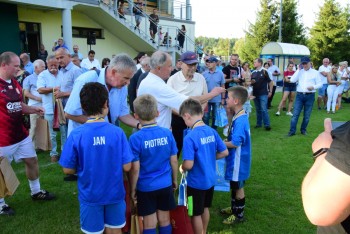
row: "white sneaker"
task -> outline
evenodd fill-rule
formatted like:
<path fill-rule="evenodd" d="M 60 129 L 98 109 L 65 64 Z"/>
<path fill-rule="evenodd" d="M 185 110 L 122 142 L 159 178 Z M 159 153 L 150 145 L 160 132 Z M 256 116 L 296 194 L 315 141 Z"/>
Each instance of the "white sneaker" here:
<path fill-rule="evenodd" d="M 280 116 L 280 111 L 277 111 L 275 115 L 278 116 Z"/>
<path fill-rule="evenodd" d="M 291 112 L 287 112 L 286 115 L 290 116 L 294 116 L 293 115 Z"/>
<path fill-rule="evenodd" d="M 227 137 L 228 136 L 228 132 L 229 126 L 225 126 L 223 129 L 223 135 Z"/>

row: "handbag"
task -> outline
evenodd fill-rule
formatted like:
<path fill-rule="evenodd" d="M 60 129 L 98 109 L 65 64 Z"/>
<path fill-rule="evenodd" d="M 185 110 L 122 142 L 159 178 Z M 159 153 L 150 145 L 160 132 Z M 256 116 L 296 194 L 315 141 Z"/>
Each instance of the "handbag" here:
<path fill-rule="evenodd" d="M 134 213 L 131 216 L 131 223 L 130 234 L 139 234 L 143 233 L 143 217 L 138 216 L 137 211 L 137 209 L 134 209 Z"/>
<path fill-rule="evenodd" d="M 229 192 L 230 190 L 230 186 L 229 181 L 225 180 L 225 176 L 226 164 L 225 158 L 220 159 L 216 160 L 216 181 L 214 189 L 216 191 L 220 191 Z"/>
<path fill-rule="evenodd" d="M 53 94 L 53 102 L 54 108 L 53 112 L 54 110 L 53 126 L 53 130 L 55 131 L 59 131 L 60 124 L 59 121 L 59 116 L 57 103 L 55 98 Z"/>
<path fill-rule="evenodd" d="M 228 126 L 228 121 L 227 114 L 225 109 L 221 104 L 217 109 L 215 115 L 215 126 L 222 127 L 226 126 L 227 124 Z"/>
<path fill-rule="evenodd" d="M 170 220 L 172 227 L 172 233 L 175 234 L 192 234 L 195 232 L 193 232 L 191 220 L 189 214 L 188 216 L 187 204 L 188 206 L 187 197 L 187 191 L 186 193 L 187 186 L 186 173 L 183 173 L 181 179 L 180 185 L 179 186 L 178 205 L 175 209 L 170 211 Z"/>
<path fill-rule="evenodd" d="M 3 198 L 9 195 L 13 195 L 20 183 L 7 158 L 4 158 L 0 159 L 0 198 Z"/>
<path fill-rule="evenodd" d="M 63 106 L 62 102 L 62 98 L 61 100 L 60 98 L 55 100 L 55 105 L 57 106 L 57 110 L 58 120 L 60 125 L 65 125 L 66 123 L 66 119 Z"/>
<path fill-rule="evenodd" d="M 40 149 L 46 151 L 51 150 L 51 144 L 50 133 L 49 128 L 48 121 L 41 117 L 39 118 L 38 118 L 36 122 L 35 136 L 35 144 L 37 149 Z"/>
<path fill-rule="evenodd" d="M 22 120 L 24 127 L 28 130 L 29 130 L 31 126 L 30 123 L 30 115 L 28 114 L 22 114 Z M 23 103 L 27 104 L 27 99 L 26 99 L 24 94 L 24 90 L 22 90 Z"/>

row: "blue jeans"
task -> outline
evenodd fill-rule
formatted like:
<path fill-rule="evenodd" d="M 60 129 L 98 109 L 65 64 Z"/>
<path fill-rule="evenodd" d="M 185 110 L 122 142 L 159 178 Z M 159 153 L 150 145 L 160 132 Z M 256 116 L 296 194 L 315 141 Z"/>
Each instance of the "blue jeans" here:
<path fill-rule="evenodd" d="M 291 120 L 290 129 L 289 133 L 294 134 L 295 134 L 299 116 L 304 106 L 304 114 L 303 119 L 300 130 L 303 133 L 307 132 L 306 131 L 307 126 L 309 122 L 315 98 L 315 94 L 311 93 L 307 94 L 297 93 L 294 105 L 293 116 Z"/>
<path fill-rule="evenodd" d="M 211 126 L 213 129 L 217 129 L 217 126 L 215 126 L 215 121 L 216 117 L 215 119 L 216 111 L 217 109 L 220 104 L 221 103 L 208 103 L 208 111 L 204 113 L 204 115 L 203 120 L 206 125 L 209 125 L 210 115 L 211 115 L 212 122 Z"/>
<path fill-rule="evenodd" d="M 56 131 L 53 130 L 53 123 L 54 115 L 52 114 L 45 114 L 44 117 L 48 122 L 50 135 L 51 142 L 52 148 L 50 152 L 50 156 L 56 156 L 58 155 L 57 148 L 57 142 L 56 138 L 57 134 Z M 67 137 L 67 125 L 60 125 L 61 141 L 61 152 L 62 150 L 64 145 Z"/>
<path fill-rule="evenodd" d="M 257 116 L 257 126 L 262 126 L 262 122 L 263 122 L 265 127 L 270 127 L 270 122 L 267 107 L 268 100 L 268 96 L 266 95 L 255 96 L 254 102 L 256 110 Z"/>

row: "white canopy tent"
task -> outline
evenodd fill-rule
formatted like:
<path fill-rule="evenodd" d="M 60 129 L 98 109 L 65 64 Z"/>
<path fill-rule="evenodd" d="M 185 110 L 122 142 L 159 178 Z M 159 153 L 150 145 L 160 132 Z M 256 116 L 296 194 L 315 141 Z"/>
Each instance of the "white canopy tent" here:
<path fill-rule="evenodd" d="M 282 78 L 283 74 L 283 72 L 287 66 L 289 59 L 293 58 L 295 64 L 299 64 L 300 62 L 301 57 L 308 56 L 310 56 L 310 51 L 307 47 L 303 45 L 286 43 L 274 42 L 268 42 L 262 49 L 260 56 L 264 61 L 270 58 L 274 59 L 274 64 L 280 68 L 281 74 L 279 78 L 283 80 Z"/>

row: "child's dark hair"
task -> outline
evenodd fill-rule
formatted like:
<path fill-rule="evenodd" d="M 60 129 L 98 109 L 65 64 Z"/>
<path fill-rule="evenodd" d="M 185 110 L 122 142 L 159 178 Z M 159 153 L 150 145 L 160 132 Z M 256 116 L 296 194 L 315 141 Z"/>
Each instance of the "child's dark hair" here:
<path fill-rule="evenodd" d="M 248 97 L 248 92 L 246 88 L 242 86 L 236 86 L 232 87 L 227 89 L 227 90 L 230 95 L 231 92 L 232 97 L 238 99 L 240 104 L 242 105 L 247 101 Z"/>
<path fill-rule="evenodd" d="M 202 115 L 203 113 L 202 107 L 199 101 L 195 100 L 190 98 L 190 99 L 185 100 L 181 105 L 179 111 L 180 116 L 182 116 L 186 113 L 190 114 L 191 116 L 196 115 Z"/>
<path fill-rule="evenodd" d="M 152 95 L 146 94 L 142 95 L 141 95 L 136 98 L 133 103 L 135 113 L 139 116 L 140 119 L 145 121 L 149 121 L 157 117 L 158 112 L 157 107 L 157 102 L 155 98 Z"/>
<path fill-rule="evenodd" d="M 84 111 L 86 115 L 93 115 L 102 114 L 103 112 L 103 107 L 107 100 L 108 102 L 108 92 L 105 86 L 97 82 L 89 82 L 84 85 L 80 92 L 80 100 L 82 108 Z"/>

